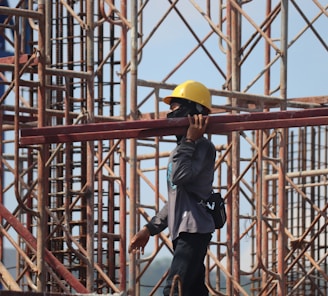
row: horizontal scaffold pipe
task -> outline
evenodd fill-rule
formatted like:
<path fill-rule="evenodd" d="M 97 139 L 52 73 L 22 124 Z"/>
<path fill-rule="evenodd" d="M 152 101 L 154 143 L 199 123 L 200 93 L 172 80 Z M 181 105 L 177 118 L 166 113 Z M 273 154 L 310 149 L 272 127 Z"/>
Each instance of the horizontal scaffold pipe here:
<path fill-rule="evenodd" d="M 32 10 L 17 8 L 13 8 L 4 6 L 0 6 L 0 13 L 1 15 L 10 16 L 8 15 L 13 16 L 26 17 L 35 19 L 39 19 L 44 16 L 43 15 L 42 13 Z"/>
<path fill-rule="evenodd" d="M 20 145 L 24 145 L 86 141 L 114 139 L 142 138 L 156 136 L 163 136 L 181 134 L 185 132 L 189 124 L 188 118 L 177 118 L 173 119 L 141 120 L 101 123 L 95 123 L 70 126 L 63 126 L 32 128 L 21 129 Z M 328 108 L 317 108 L 298 111 L 261 112 L 233 115 L 235 114 L 210 116 L 209 123 L 206 132 L 210 134 L 223 134 L 234 131 L 257 130 L 262 129 L 283 128 L 328 125 Z"/>

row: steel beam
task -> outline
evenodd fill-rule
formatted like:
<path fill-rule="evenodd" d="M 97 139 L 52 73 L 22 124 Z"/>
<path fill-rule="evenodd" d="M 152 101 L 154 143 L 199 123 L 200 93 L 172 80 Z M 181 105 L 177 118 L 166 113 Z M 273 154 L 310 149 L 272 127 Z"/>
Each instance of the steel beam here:
<path fill-rule="evenodd" d="M 128 121 L 101 123 L 84 124 L 72 126 L 29 128 L 21 130 L 20 144 L 25 145 L 87 141 L 113 139 L 139 138 L 155 136 L 164 136 L 184 133 L 189 123 L 187 118 L 178 118 L 176 119 L 168 119 L 148 120 Z M 309 126 L 328 125 L 328 108 L 320 108 L 297 111 L 262 112 L 233 115 L 224 115 L 210 116 L 209 125 L 206 132 L 212 134 L 222 134 L 233 131 L 256 130 L 276 128 L 283 128 Z"/>

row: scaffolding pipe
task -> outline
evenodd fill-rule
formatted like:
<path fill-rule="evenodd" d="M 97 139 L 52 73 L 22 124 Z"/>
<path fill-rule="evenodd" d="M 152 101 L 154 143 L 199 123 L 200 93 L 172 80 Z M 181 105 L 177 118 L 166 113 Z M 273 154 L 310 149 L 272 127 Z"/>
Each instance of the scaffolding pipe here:
<path fill-rule="evenodd" d="M 268 281 L 268 272 L 265 271 L 269 269 L 269 238 L 268 233 L 266 227 L 266 222 L 263 218 L 265 209 L 267 208 L 269 196 L 268 183 L 264 178 L 268 173 L 268 163 L 262 160 L 267 156 L 268 156 L 269 152 L 268 146 L 263 147 L 263 143 L 266 141 L 268 132 L 265 130 L 261 130 L 256 133 L 258 138 L 259 154 L 263 158 L 259 162 L 260 169 L 261 174 L 257 176 L 260 178 L 257 180 L 259 189 L 258 192 L 260 195 L 263 203 L 260 203 L 259 207 L 261 208 L 261 214 L 259 222 L 260 228 L 261 238 L 261 247 L 260 251 L 261 255 L 261 263 L 264 268 L 263 269 L 261 287 L 262 290 Z M 264 94 L 269 96 L 270 94 L 271 68 L 269 68 L 264 74 Z M 265 65 L 269 65 L 271 58 L 271 48 L 270 43 L 266 41 L 264 46 L 264 61 Z M 266 0 L 266 21 L 272 12 L 272 0 Z M 271 27 L 269 24 L 266 28 L 265 33 L 271 39 Z M 270 110 L 264 109 L 265 112 Z M 260 252 L 257 249 L 256 252 Z"/>
<path fill-rule="evenodd" d="M 231 165 L 232 182 L 236 184 L 236 185 L 232 191 L 231 197 L 232 201 L 232 235 L 231 239 L 232 255 L 231 259 L 232 273 L 236 281 L 240 282 L 240 241 L 239 237 L 240 231 L 239 215 L 240 211 L 240 190 L 239 183 L 235 183 L 240 174 L 240 134 L 235 130 L 231 135 L 232 146 L 231 155 L 232 160 Z M 240 91 L 240 60 L 241 32 L 241 18 L 240 11 L 241 1 L 239 0 L 236 3 L 230 0 L 231 26 L 231 79 L 231 91 Z M 240 105 L 237 98 L 232 98 L 231 100 L 233 109 Z M 231 291 L 231 295 L 239 296 L 239 291 L 235 285 Z M 239 111 L 231 111 L 235 113 Z"/>
<path fill-rule="evenodd" d="M 230 275 L 234 274 L 233 273 L 232 259 L 232 255 L 233 225 L 233 217 L 232 204 L 233 202 L 231 193 L 227 198 L 227 230 L 226 234 L 227 246 L 226 254 L 227 258 L 227 270 Z M 228 46 L 226 53 L 227 57 L 226 56 L 227 63 L 226 70 L 227 72 L 226 77 L 225 88 L 230 91 L 233 91 L 231 87 L 232 63 L 233 56 L 232 53 L 232 46 Z M 232 42 L 231 31 L 232 33 L 232 18 L 231 5 L 230 1 L 227 1 L 226 6 L 226 15 L 227 25 L 226 33 L 228 37 L 230 42 Z M 227 178 L 227 186 L 230 188 L 233 183 L 232 170 L 231 168 L 232 164 L 232 151 L 229 155 L 227 162 L 228 167 Z M 233 295 L 233 280 L 231 276 L 226 279 L 226 291 L 228 295 Z M 233 144 L 230 134 L 227 139 L 231 144 L 231 148 Z M 227 101 L 231 104 L 232 98 L 237 98 L 234 96 L 232 97 L 228 97 Z"/>
<path fill-rule="evenodd" d="M 278 227 L 278 259 L 277 271 L 280 276 L 277 282 L 277 292 L 279 296 L 283 296 L 286 295 L 286 288 L 287 278 L 285 273 L 286 265 L 285 258 L 286 252 L 286 245 L 287 239 L 285 231 L 288 219 L 286 210 L 287 202 L 286 182 L 287 162 L 287 137 L 288 133 L 286 128 L 281 129 L 279 134 L 280 138 L 279 149 L 279 166 L 278 171 L 279 175 L 278 182 L 278 216 L 279 220 Z M 288 0 L 281 0 L 281 52 L 280 75 L 280 96 L 285 99 L 287 99 L 287 65 L 288 33 Z M 286 110 L 286 104 L 282 104 L 282 109 Z"/>
<path fill-rule="evenodd" d="M 87 186 L 86 203 L 86 238 L 87 262 L 87 270 L 86 287 L 90 292 L 94 292 L 94 278 L 95 274 L 94 269 L 94 228 L 95 224 L 94 217 L 94 184 L 95 180 L 94 169 L 94 158 L 95 154 L 94 149 L 94 142 L 91 140 L 86 143 L 87 154 L 86 155 L 87 160 L 86 167 L 87 176 L 86 177 Z M 91 74 L 87 81 L 87 101 L 88 123 L 94 123 L 94 73 L 94 19 L 94 0 L 86 0 L 86 13 L 87 11 L 86 20 L 87 24 L 86 33 L 86 37 L 87 51 L 86 55 L 87 63 L 87 72 Z"/>
<path fill-rule="evenodd" d="M 127 162 L 125 157 L 126 153 L 126 140 L 121 140 L 120 144 L 120 148 L 121 152 L 119 159 L 119 167 L 121 180 L 120 183 L 119 201 L 120 207 L 120 227 L 119 225 L 120 233 L 120 291 L 127 291 L 127 270 L 126 266 L 127 258 L 126 252 L 127 246 L 127 237 L 130 238 L 127 234 L 127 219 L 126 221 L 127 213 L 127 186 L 126 182 L 127 178 L 127 167 L 126 169 Z M 125 25 L 121 25 L 121 40 L 120 63 L 120 70 L 122 74 L 127 66 L 127 35 L 128 29 Z M 120 116 L 126 120 L 127 109 L 126 102 L 125 98 L 127 97 L 127 79 L 126 75 L 120 75 L 120 101 Z M 121 13 L 123 18 L 126 19 L 127 17 L 127 0 L 121 0 Z M 134 9 L 138 8 L 134 8 L 133 13 L 135 13 Z M 133 228 L 132 231 L 136 231 Z"/>
<path fill-rule="evenodd" d="M 45 253 L 47 233 L 47 221 L 48 223 L 46 208 L 48 205 L 48 188 L 47 184 L 48 174 L 46 166 L 46 163 L 48 151 L 48 145 L 44 145 L 40 147 L 38 155 L 38 201 L 37 206 L 39 217 L 38 217 L 37 240 L 37 265 L 38 269 L 37 280 L 37 291 L 41 292 L 46 290 L 46 278 Z M 45 56 L 45 38 L 46 40 L 45 31 L 45 0 L 38 0 L 38 10 L 42 16 L 39 21 L 38 42 L 39 61 L 38 66 L 39 87 L 38 88 L 38 127 L 45 127 L 47 118 L 45 113 L 46 105 L 46 99 L 47 101 L 45 90 L 46 85 L 45 76 L 46 57 Z"/>
<path fill-rule="evenodd" d="M 137 89 L 138 49 L 138 30 L 137 32 L 138 24 L 138 1 L 132 1 L 130 5 L 131 5 L 131 51 L 131 62 L 130 66 L 131 74 L 131 84 L 130 88 L 131 92 L 130 107 L 130 117 L 132 121 L 136 120 L 138 119 L 137 98 Z M 137 149 L 136 147 L 137 143 L 135 138 L 131 138 L 130 143 L 130 158 L 129 162 L 130 166 L 130 234 L 130 241 L 137 230 L 136 225 L 136 219 L 137 211 L 136 213 L 137 191 Z M 136 295 L 136 254 L 132 253 L 130 256 L 129 273 L 129 291 L 132 295 Z"/>

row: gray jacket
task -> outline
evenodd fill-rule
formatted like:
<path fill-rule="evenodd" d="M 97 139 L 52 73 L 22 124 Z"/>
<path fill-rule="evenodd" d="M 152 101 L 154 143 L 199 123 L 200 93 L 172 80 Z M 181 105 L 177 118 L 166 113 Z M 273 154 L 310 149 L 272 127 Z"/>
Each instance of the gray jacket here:
<path fill-rule="evenodd" d="M 212 233 L 215 229 L 213 219 L 203 206 L 198 203 L 199 198 L 206 199 L 210 196 L 212 189 L 215 159 L 216 154 L 214 144 L 203 136 L 194 143 L 185 142 L 184 137 L 171 154 L 169 160 L 167 172 L 168 201 L 159 213 L 151 219 L 151 221 L 146 225 L 152 235 L 158 234 L 168 226 L 170 231 L 172 240 L 175 240 L 181 232 L 196 233 Z"/>

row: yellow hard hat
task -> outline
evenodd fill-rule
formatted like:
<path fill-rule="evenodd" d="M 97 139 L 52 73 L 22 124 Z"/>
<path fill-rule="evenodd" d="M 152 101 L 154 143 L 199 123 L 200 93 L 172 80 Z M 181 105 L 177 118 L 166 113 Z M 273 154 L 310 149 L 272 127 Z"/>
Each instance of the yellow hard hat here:
<path fill-rule="evenodd" d="M 188 80 L 179 85 L 173 90 L 172 94 L 164 98 L 163 100 L 166 104 L 170 104 L 171 100 L 171 99 L 175 98 L 184 99 L 197 103 L 205 107 L 210 111 L 211 107 L 211 95 L 209 91 L 202 83 L 191 80 Z"/>

